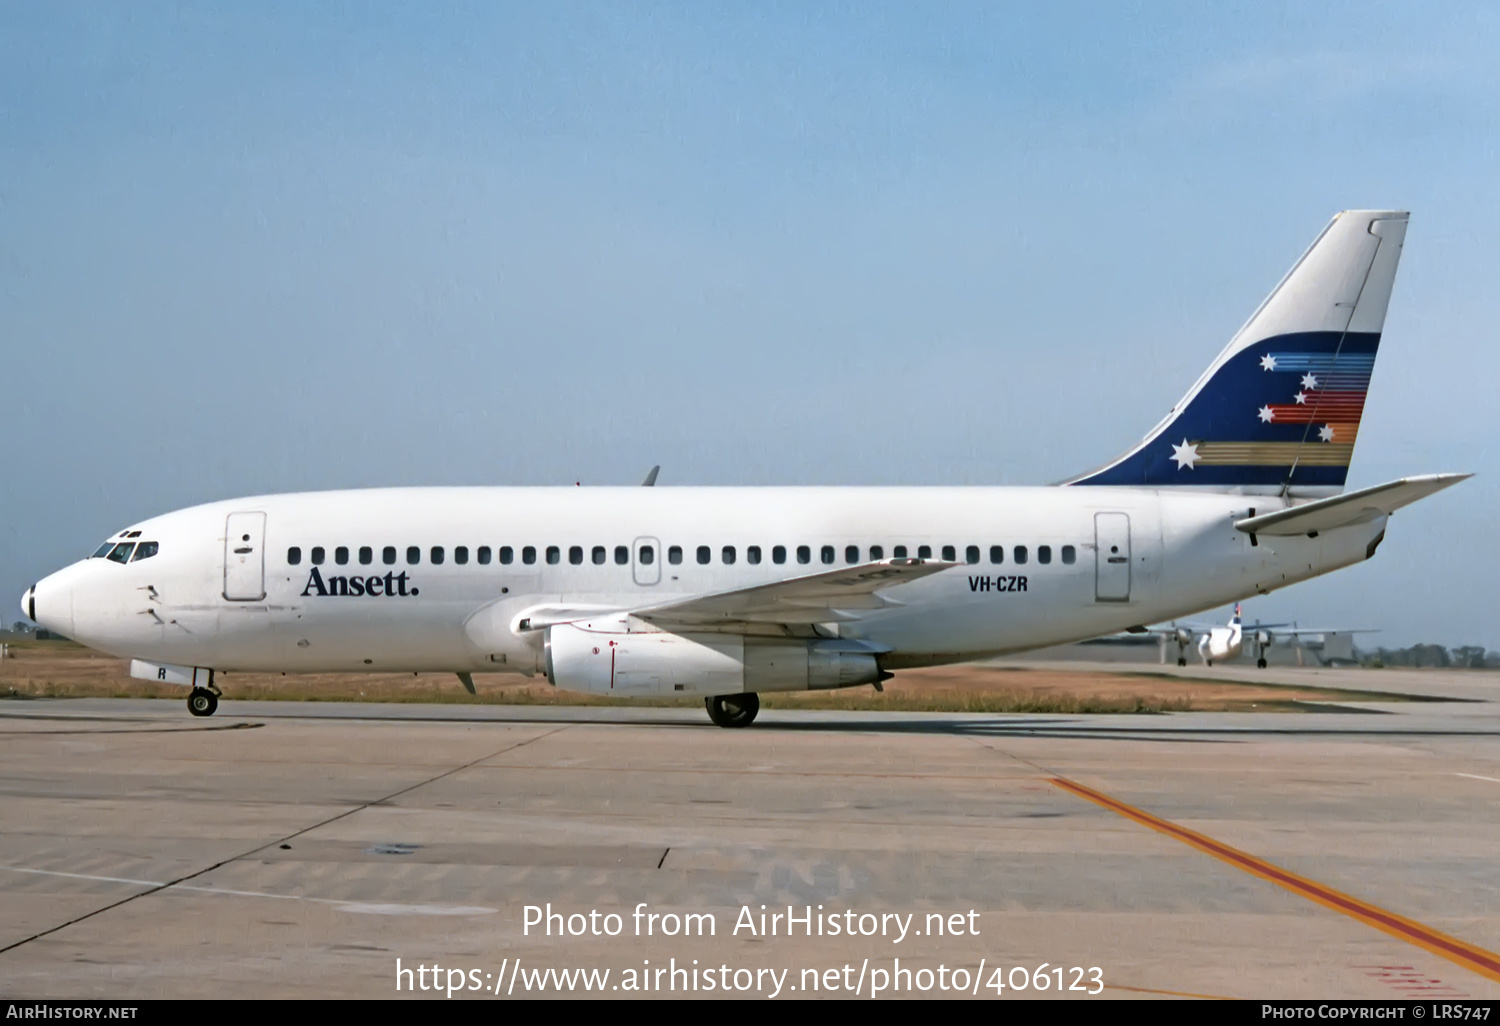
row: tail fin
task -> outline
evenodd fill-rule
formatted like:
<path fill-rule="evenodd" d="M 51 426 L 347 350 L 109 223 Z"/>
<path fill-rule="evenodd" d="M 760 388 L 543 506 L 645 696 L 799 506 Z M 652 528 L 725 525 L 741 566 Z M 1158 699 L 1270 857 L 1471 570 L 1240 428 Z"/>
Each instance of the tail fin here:
<path fill-rule="evenodd" d="M 1336 216 L 1182 400 L 1139 445 L 1105 467 L 1066 483 L 1073 485 L 1194 486 L 1255 493 L 1335 493 L 1345 484 L 1409 216 L 1398 211 L 1346 211 Z"/>

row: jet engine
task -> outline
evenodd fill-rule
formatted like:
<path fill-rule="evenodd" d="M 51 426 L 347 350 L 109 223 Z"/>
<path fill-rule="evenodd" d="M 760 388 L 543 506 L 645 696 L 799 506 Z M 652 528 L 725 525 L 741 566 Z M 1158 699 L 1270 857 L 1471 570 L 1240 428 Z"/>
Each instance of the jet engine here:
<path fill-rule="evenodd" d="M 839 688 L 879 682 L 891 676 L 879 668 L 875 653 L 856 640 L 761 638 L 717 633 L 679 634 L 667 632 L 594 632 L 573 624 L 556 624 L 545 629 L 544 654 L 547 677 L 555 687 L 594 694 L 629 696 L 710 696 L 749 692 L 799 691 Z"/>

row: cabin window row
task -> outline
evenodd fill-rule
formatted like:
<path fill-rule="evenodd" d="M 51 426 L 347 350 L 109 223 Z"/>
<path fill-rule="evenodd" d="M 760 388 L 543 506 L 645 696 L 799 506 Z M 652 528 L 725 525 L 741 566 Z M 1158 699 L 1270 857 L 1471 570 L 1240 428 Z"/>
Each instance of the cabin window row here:
<path fill-rule="evenodd" d="M 573 545 L 566 549 L 567 562 L 572 565 L 612 563 L 623 566 L 630 562 L 630 548 L 624 545 L 591 547 Z M 863 551 L 859 545 L 835 546 L 820 545 L 815 556 L 822 565 L 835 565 L 842 554 L 843 563 L 851 565 L 867 561 L 887 559 L 883 545 L 872 545 Z M 451 551 L 452 563 L 489 565 L 496 557 L 502 566 L 514 563 L 518 552 L 511 546 L 480 546 L 472 550 L 466 546 L 455 546 Z M 396 565 L 403 554 L 406 565 L 418 565 L 424 560 L 421 546 L 383 546 L 378 553 L 383 565 Z M 361 566 L 374 564 L 377 550 L 369 545 L 352 550 L 344 545 L 333 548 L 333 563 L 347 566 L 353 553 Z M 1033 554 L 1027 545 L 1014 545 L 1010 552 L 1010 561 L 1021 566 L 1030 562 Z M 728 544 L 719 548 L 719 563 L 731 566 L 740 560 L 739 548 Z M 807 565 L 814 562 L 813 546 L 801 545 L 790 551 L 797 564 Z M 426 553 L 427 562 L 442 566 L 451 555 L 444 546 L 431 546 Z M 694 551 L 695 561 L 702 566 L 714 562 L 714 547 L 700 544 Z M 541 553 L 549 566 L 561 564 L 564 554 L 562 546 L 547 546 Z M 764 554 L 761 545 L 745 546 L 744 562 L 754 565 L 762 563 Z M 520 563 L 530 566 L 538 562 L 539 549 L 533 545 L 519 549 Z M 1006 546 L 992 544 L 987 550 L 990 564 L 1006 563 Z M 977 545 L 967 545 L 963 552 L 963 563 L 980 564 L 983 550 Z M 1051 564 L 1054 552 L 1051 545 L 1038 545 L 1034 553 L 1037 564 Z M 778 544 L 770 549 L 771 562 L 778 565 L 788 563 L 789 549 Z M 312 565 L 323 565 L 328 557 L 324 546 L 312 546 L 307 555 Z M 684 547 L 675 544 L 667 549 L 667 563 L 674 565 L 684 563 Z M 938 549 L 944 562 L 959 562 L 958 546 L 945 544 Z M 1076 546 L 1062 545 L 1059 552 L 1062 564 L 1076 563 Z M 287 564 L 300 565 L 304 555 L 300 546 L 287 549 Z M 644 564 L 655 562 L 654 546 L 641 546 L 638 559 Z M 915 559 L 933 559 L 933 545 L 915 546 Z M 910 558 L 910 548 L 904 544 L 891 547 L 891 558 Z"/>

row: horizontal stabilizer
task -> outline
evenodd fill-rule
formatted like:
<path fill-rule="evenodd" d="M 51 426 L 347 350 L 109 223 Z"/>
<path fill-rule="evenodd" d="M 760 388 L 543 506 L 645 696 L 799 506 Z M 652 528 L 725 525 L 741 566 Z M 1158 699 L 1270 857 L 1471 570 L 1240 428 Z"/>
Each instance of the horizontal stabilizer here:
<path fill-rule="evenodd" d="M 1406 478 L 1343 495 L 1315 501 L 1237 521 L 1235 527 L 1245 533 L 1287 536 L 1318 532 L 1369 522 L 1471 477 L 1472 474 L 1448 473 Z"/>
<path fill-rule="evenodd" d="M 961 564 L 919 559 L 892 559 L 861 564 L 764 585 L 696 597 L 635 611 L 633 615 L 657 625 L 719 627 L 750 623 L 799 625 L 849 620 L 848 610 L 877 609 L 898 604 L 877 594 L 881 590 L 929 576 Z"/>

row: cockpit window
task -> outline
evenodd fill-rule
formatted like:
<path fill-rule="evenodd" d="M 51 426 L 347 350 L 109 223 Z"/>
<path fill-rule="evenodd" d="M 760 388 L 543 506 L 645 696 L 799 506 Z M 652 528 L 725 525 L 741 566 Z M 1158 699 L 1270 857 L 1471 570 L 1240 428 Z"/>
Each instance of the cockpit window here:
<path fill-rule="evenodd" d="M 136 544 L 129 542 L 124 542 L 114 546 L 108 554 L 106 558 L 119 563 L 125 563 L 129 561 L 130 555 Z"/>
<path fill-rule="evenodd" d="M 150 558 L 157 554 L 160 545 L 154 541 L 140 542 L 136 548 L 132 561 L 139 561 Z"/>
<path fill-rule="evenodd" d="M 90 558 L 102 558 L 108 555 L 115 545 L 114 541 L 106 541 L 94 552 Z"/>

